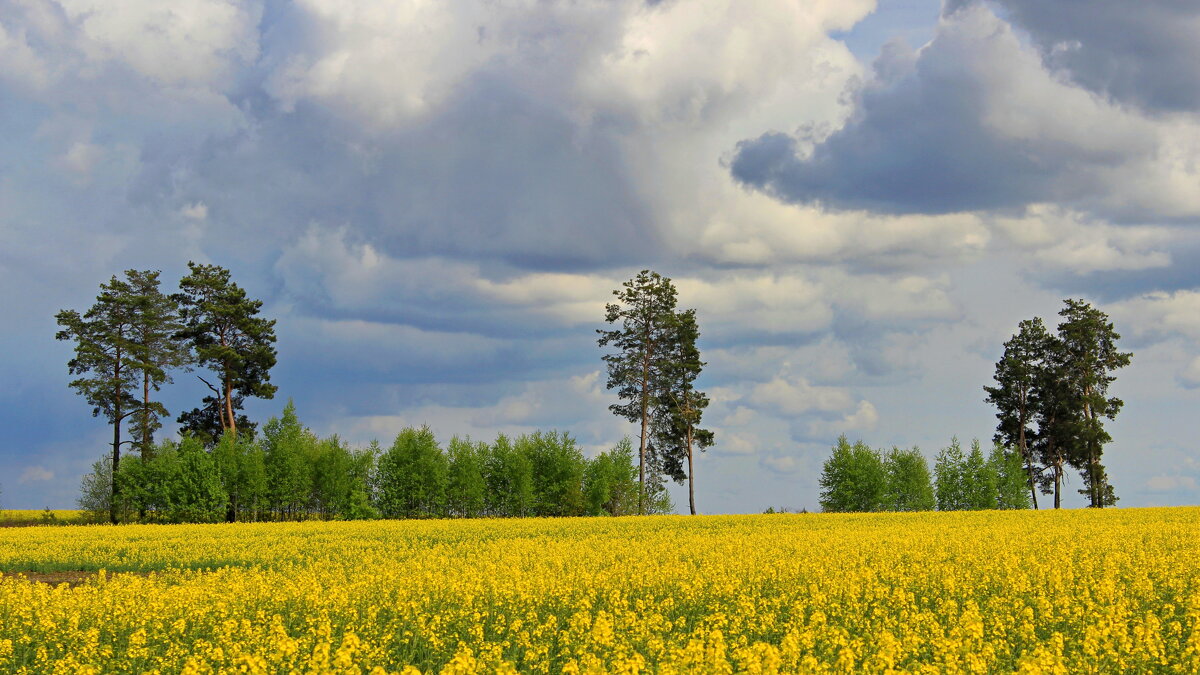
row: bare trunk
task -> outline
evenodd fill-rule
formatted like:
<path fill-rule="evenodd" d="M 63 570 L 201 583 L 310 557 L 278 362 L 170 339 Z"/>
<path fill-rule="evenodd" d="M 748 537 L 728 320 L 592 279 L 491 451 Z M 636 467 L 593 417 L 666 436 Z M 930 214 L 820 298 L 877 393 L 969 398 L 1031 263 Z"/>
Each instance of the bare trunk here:
<path fill-rule="evenodd" d="M 647 442 L 649 399 L 649 373 L 650 353 L 648 349 L 643 355 L 643 368 L 641 386 L 641 423 L 639 457 L 639 484 L 638 515 L 644 515 L 645 511 L 644 505 L 645 495 L 645 471 Z"/>
<path fill-rule="evenodd" d="M 1034 472 L 1032 462 L 1032 458 L 1027 455 L 1026 457 L 1027 469 L 1027 473 L 1029 477 L 1029 482 L 1031 493 L 1032 502 L 1034 510 L 1038 510 L 1037 491 L 1034 476 Z"/>
<path fill-rule="evenodd" d="M 1034 510 L 1038 510 L 1037 492 L 1035 481 L 1032 459 L 1028 446 L 1025 432 L 1026 414 L 1024 399 L 1022 396 L 1022 404 L 1020 412 L 1019 444 L 1019 448 L 1026 463 L 1027 476 L 1031 493 L 1032 502 Z"/>
<path fill-rule="evenodd" d="M 120 438 L 120 426 L 121 420 L 119 396 L 114 406 L 114 414 L 115 420 L 113 426 L 111 489 L 110 514 L 110 520 L 112 524 L 118 524 L 118 506 L 119 496 L 118 477 Z"/>
<path fill-rule="evenodd" d="M 151 435 L 149 422 L 150 412 L 150 377 L 148 372 L 144 372 L 143 377 L 143 395 L 142 418 L 142 437 L 139 451 L 143 460 L 148 459 L 147 454 L 151 444 Z"/>
<path fill-rule="evenodd" d="M 227 416 L 226 424 L 226 428 L 232 432 L 235 437 L 237 432 L 235 419 L 232 404 L 232 380 L 227 374 L 225 378 L 224 399 L 224 412 Z"/>
<path fill-rule="evenodd" d="M 688 480 L 689 490 L 689 503 L 691 515 L 696 515 L 696 510 L 694 492 L 694 472 L 693 449 L 693 429 L 689 423 L 687 437 Z"/>
<path fill-rule="evenodd" d="M 114 396 L 113 413 L 113 432 L 111 481 L 110 520 L 113 525 L 118 524 L 118 513 L 119 491 L 118 483 L 119 453 L 121 442 L 120 425 L 122 421 L 120 381 L 121 373 L 121 352 L 118 348 L 115 352 L 114 380 L 117 388 Z"/>
<path fill-rule="evenodd" d="M 1054 466 L 1054 509 L 1061 509 L 1061 494 L 1062 472 L 1062 464 L 1061 459 L 1056 459 Z"/>

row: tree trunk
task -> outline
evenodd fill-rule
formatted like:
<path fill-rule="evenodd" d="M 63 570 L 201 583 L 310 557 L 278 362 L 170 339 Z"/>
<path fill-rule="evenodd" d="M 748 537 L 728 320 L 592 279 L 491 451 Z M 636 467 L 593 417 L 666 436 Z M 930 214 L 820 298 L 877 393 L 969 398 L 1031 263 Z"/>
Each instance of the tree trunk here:
<path fill-rule="evenodd" d="M 228 373 L 225 377 L 224 398 L 224 412 L 228 415 L 226 428 L 232 432 L 235 437 L 237 433 L 236 424 L 232 404 L 232 380 Z"/>
<path fill-rule="evenodd" d="M 121 421 L 119 396 L 114 406 L 114 414 L 112 452 L 112 459 L 110 515 L 110 520 L 113 525 L 118 524 L 118 504 L 119 498 L 118 475 L 120 439 L 120 427 Z"/>
<path fill-rule="evenodd" d="M 121 408 L 121 363 L 122 353 L 118 346 L 114 353 L 115 357 L 113 375 L 116 388 L 113 406 L 113 433 L 111 483 L 110 522 L 114 525 L 118 523 L 118 513 L 119 489 L 118 485 L 119 451 L 121 443 L 120 425 L 123 419 Z"/>
<path fill-rule="evenodd" d="M 1019 448 L 1026 463 L 1027 476 L 1031 493 L 1032 502 L 1034 510 L 1038 510 L 1037 491 L 1035 481 L 1031 454 L 1029 451 L 1025 432 L 1026 412 L 1023 399 L 1020 413 L 1019 444 Z"/>
<path fill-rule="evenodd" d="M 649 401 L 649 371 L 650 353 L 648 349 L 644 350 L 641 387 L 641 423 L 639 457 L 639 482 L 638 515 L 644 515 L 645 483 L 645 471 L 648 423 Z"/>
<path fill-rule="evenodd" d="M 1061 459 L 1055 461 L 1054 468 L 1054 509 L 1061 509 L 1061 494 L 1062 472 L 1062 464 Z"/>
<path fill-rule="evenodd" d="M 689 503 L 691 515 L 696 515 L 696 510 L 694 492 L 694 472 L 693 449 L 693 429 L 689 423 L 687 437 L 688 480 L 689 492 Z"/>
<path fill-rule="evenodd" d="M 143 460 L 148 459 L 147 454 L 151 444 L 152 436 L 149 425 L 150 407 L 150 376 L 148 372 L 144 372 L 143 377 L 142 435 L 139 452 Z"/>

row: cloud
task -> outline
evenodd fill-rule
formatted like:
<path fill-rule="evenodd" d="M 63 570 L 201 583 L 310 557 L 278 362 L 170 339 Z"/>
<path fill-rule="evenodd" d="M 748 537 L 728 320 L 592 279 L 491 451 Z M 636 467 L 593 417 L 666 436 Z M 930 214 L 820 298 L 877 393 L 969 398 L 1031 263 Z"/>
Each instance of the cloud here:
<path fill-rule="evenodd" d="M 875 407 L 870 401 L 861 400 L 853 411 L 833 420 L 813 420 L 807 424 L 806 433 L 802 438 L 813 439 L 828 439 L 844 433 L 856 431 L 872 431 L 877 427 L 879 420 L 879 415 Z"/>
<path fill-rule="evenodd" d="M 208 209 L 206 204 L 198 201 L 184 205 L 178 213 L 188 219 L 195 221 L 203 221 L 207 219 Z"/>
<path fill-rule="evenodd" d="M 1157 493 L 1170 492 L 1178 490 L 1193 490 L 1197 488 L 1197 483 L 1195 479 L 1189 476 L 1168 476 L 1162 475 L 1152 477 L 1145 482 L 1145 487 L 1148 491 Z"/>
<path fill-rule="evenodd" d="M 803 378 L 784 379 L 783 377 L 776 377 L 770 381 L 756 385 L 746 400 L 751 403 L 764 408 L 779 416 L 799 416 L 812 412 L 821 413 L 838 412 L 853 407 L 854 403 L 848 392 L 842 388 L 814 386 L 810 384 Z"/>
<path fill-rule="evenodd" d="M 772 131 L 739 143 L 729 169 L 738 181 L 789 203 L 818 204 L 834 209 L 864 209 L 876 212 L 940 214 L 964 211 L 1008 209 L 1041 202 L 1054 202 L 1117 218 L 1154 213 L 1165 218 L 1191 218 L 1200 212 L 1200 198 L 1181 186 L 1196 179 L 1197 167 L 1183 157 L 1166 161 L 1159 153 L 1177 154 L 1177 134 L 1185 147 L 1194 147 L 1195 124 L 1161 126 L 1054 77 L 1008 25 L 981 4 L 970 4 L 944 16 L 934 39 L 918 52 L 892 42 L 875 63 L 875 75 L 856 92 L 856 111 L 843 127 L 827 134 L 812 130 L 794 134 Z"/>
<path fill-rule="evenodd" d="M 22 484 L 51 481 L 55 479 L 55 473 L 47 468 L 40 466 L 30 466 L 23 471 L 17 481 Z"/>
<path fill-rule="evenodd" d="M 788 455 L 770 455 L 760 458 L 760 464 L 772 471 L 779 474 L 790 474 L 794 473 L 800 468 L 801 464 L 794 456 Z"/>
<path fill-rule="evenodd" d="M 1200 41 L 1195 40 L 1200 31 L 1200 4 L 1170 0 L 1146 0 L 1133 7 L 1120 0 L 1093 0 L 1085 5 L 1035 0 L 989 0 L 1002 9 L 1004 15 L 1030 35 L 1047 68 L 1066 74 L 1072 82 L 1117 101 L 1132 104 L 1148 110 L 1165 112 L 1200 111 Z M 953 12 L 963 1 L 947 2 L 947 11 Z"/>
<path fill-rule="evenodd" d="M 1047 204 L 1030 205 L 1020 217 L 997 216 L 990 222 L 1029 262 L 1026 266 L 1031 270 L 1053 268 L 1057 273 L 1068 272 L 1079 275 L 1120 270 L 1139 270 L 1169 267 L 1172 260 L 1168 245 L 1173 236 L 1167 228 L 1151 226 L 1117 226 L 1090 218 L 1084 214 Z"/>
<path fill-rule="evenodd" d="M 1185 290 L 1171 292 L 1159 291 L 1148 293 L 1111 305 L 1111 315 L 1134 336 L 1146 340 L 1154 341 L 1176 337 L 1200 341 L 1200 290 Z"/>
<path fill-rule="evenodd" d="M 1185 387 L 1191 389 L 1195 389 L 1200 388 L 1200 356 L 1197 356 L 1187 364 L 1177 377 L 1181 384 Z"/>

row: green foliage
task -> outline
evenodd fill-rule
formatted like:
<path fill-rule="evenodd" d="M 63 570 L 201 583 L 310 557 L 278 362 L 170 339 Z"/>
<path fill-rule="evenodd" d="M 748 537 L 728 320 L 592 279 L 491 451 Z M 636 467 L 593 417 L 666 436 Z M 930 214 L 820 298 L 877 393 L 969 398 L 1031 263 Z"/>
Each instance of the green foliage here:
<path fill-rule="evenodd" d="M 102 454 L 92 466 L 92 471 L 82 477 L 79 496 L 76 503 L 78 508 L 88 513 L 89 519 L 98 522 L 109 518 L 112 507 L 113 490 L 112 485 L 112 467 L 111 458 Z"/>
<path fill-rule="evenodd" d="M 883 509 L 890 511 L 929 511 L 934 509 L 936 504 L 930 472 L 927 461 L 918 448 L 902 449 L 894 447 L 883 459 L 886 481 Z"/>
<path fill-rule="evenodd" d="M 519 517 L 531 515 L 534 501 L 533 484 L 533 466 L 531 458 L 525 454 L 517 451 L 507 437 L 501 433 L 497 438 L 484 458 L 485 482 L 487 487 L 486 508 L 489 515 L 503 515 Z"/>
<path fill-rule="evenodd" d="M 379 459 L 380 486 L 379 507 L 383 516 L 393 518 L 438 517 L 445 515 L 448 480 L 448 462 L 438 445 L 431 430 L 427 427 L 416 429 L 409 427 L 401 431 L 390 448 Z"/>
<path fill-rule="evenodd" d="M 533 486 L 533 514 L 540 516 L 571 516 L 580 515 L 584 512 L 583 495 L 583 482 L 585 459 L 572 438 L 568 434 L 555 431 L 539 432 L 519 437 L 514 446 L 516 451 L 528 457 L 532 466 Z"/>
<path fill-rule="evenodd" d="M 316 443 L 316 438 L 301 425 L 295 411 L 294 403 L 290 400 L 283 410 L 282 418 L 271 418 L 264 426 L 264 458 L 268 500 L 273 511 L 284 519 L 301 517 L 307 505 L 313 477 L 307 465 L 308 447 Z"/>
<path fill-rule="evenodd" d="M 1031 498 L 1026 470 L 1019 452 L 1009 452 L 1003 445 L 995 443 L 987 460 L 996 478 L 996 503 L 994 508 L 1003 509 L 1027 509 L 1031 507 Z"/>
<path fill-rule="evenodd" d="M 126 520 L 136 516 L 143 520 L 163 522 L 217 522 L 226 519 L 229 496 L 222 485 L 221 474 L 214 459 L 197 439 L 186 437 L 177 443 L 172 440 L 165 441 L 156 448 L 151 460 L 133 456 L 119 466 L 117 480 L 121 485 L 121 513 Z"/>
<path fill-rule="evenodd" d="M 461 439 L 456 436 L 451 439 L 447 448 L 448 468 L 448 506 L 450 515 L 461 517 L 475 517 L 481 515 L 485 508 L 486 486 L 484 476 L 484 462 L 489 450 L 485 443 L 474 444 L 468 439 Z"/>
<path fill-rule="evenodd" d="M 820 501 L 823 510 L 827 512 L 870 512 L 884 509 L 887 486 L 887 475 L 880 454 L 860 441 L 851 446 L 843 434 L 833 449 L 832 455 L 824 464 L 819 483 L 821 488 Z"/>
<path fill-rule="evenodd" d="M 610 515 L 615 516 L 635 514 L 637 510 L 638 494 L 638 468 L 634 461 L 633 449 L 630 439 L 626 437 L 610 450 L 602 452 L 587 463 L 584 478 L 585 507 L 587 515 Z"/>
<path fill-rule="evenodd" d="M 982 510 L 993 509 L 997 507 L 997 475 L 996 468 L 983 455 L 979 441 L 974 438 L 971 449 L 964 461 L 961 475 L 964 491 L 964 505 L 967 510 Z"/>
<path fill-rule="evenodd" d="M 934 473 L 937 510 L 941 511 L 966 510 L 970 509 L 967 482 L 965 475 L 965 459 L 957 437 L 953 437 L 949 447 L 941 449 L 935 461 Z"/>

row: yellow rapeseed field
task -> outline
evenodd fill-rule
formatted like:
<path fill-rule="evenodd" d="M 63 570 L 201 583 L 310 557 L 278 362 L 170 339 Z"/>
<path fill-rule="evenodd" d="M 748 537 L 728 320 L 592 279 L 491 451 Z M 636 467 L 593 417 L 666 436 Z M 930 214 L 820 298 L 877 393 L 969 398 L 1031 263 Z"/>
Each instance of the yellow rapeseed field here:
<path fill-rule="evenodd" d="M 0 509 L 0 526 L 45 523 L 70 523 L 83 522 L 87 516 L 86 512 L 78 510 L 8 510 Z"/>
<path fill-rule="evenodd" d="M 1011 672 L 1200 673 L 1200 508 L 1095 511 L 685 517 L 29 528 L 0 530 L 0 672 L 31 673 L 414 673 L 529 672 L 538 673 Z M 82 583 L 51 585 L 18 575 L 71 570 L 100 571 Z"/>

